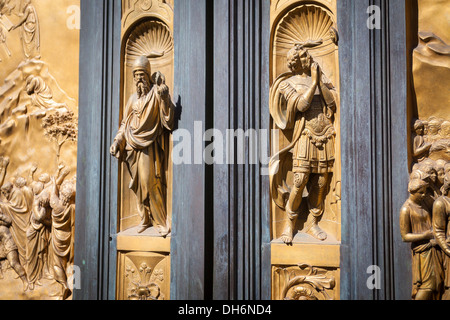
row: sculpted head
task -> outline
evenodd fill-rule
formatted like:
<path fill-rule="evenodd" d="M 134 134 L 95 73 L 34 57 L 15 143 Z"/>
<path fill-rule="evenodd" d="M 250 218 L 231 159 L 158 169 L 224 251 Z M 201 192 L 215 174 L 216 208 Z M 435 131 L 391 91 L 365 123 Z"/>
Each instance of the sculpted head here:
<path fill-rule="evenodd" d="M 13 184 L 11 182 L 7 182 L 1 187 L 1 191 L 5 198 L 9 200 L 9 197 L 11 193 L 13 188 Z"/>
<path fill-rule="evenodd" d="M 440 185 L 441 185 L 444 183 L 445 173 L 445 165 L 448 163 L 444 160 L 440 159 L 435 161 L 435 170 L 437 174 L 437 179 Z"/>
<path fill-rule="evenodd" d="M 441 122 L 439 119 L 434 118 L 429 121 L 428 122 L 428 134 L 431 135 L 436 135 L 439 133 Z"/>
<path fill-rule="evenodd" d="M 49 192 L 48 192 L 44 190 L 39 196 L 39 205 L 42 207 L 48 207 L 50 202 L 50 196 Z"/>
<path fill-rule="evenodd" d="M 151 81 L 151 69 L 150 64 L 146 56 L 140 56 L 135 62 L 133 66 L 133 78 L 136 86 L 136 90 L 139 97 L 148 93 L 150 89 Z"/>
<path fill-rule="evenodd" d="M 437 173 L 435 169 L 435 161 L 434 161 L 430 159 L 426 159 L 425 161 L 421 162 L 419 166 L 419 170 L 425 173 L 428 177 L 429 182 L 434 184 L 435 183 L 437 182 Z"/>
<path fill-rule="evenodd" d="M 14 181 L 15 186 L 18 188 L 22 188 L 26 185 L 26 181 L 27 182 L 25 178 L 18 176 L 20 177 L 17 177 Z"/>
<path fill-rule="evenodd" d="M 425 126 L 424 122 L 421 120 L 416 120 L 413 127 L 414 128 L 414 132 L 418 135 L 422 135 L 424 134 Z"/>
<path fill-rule="evenodd" d="M 408 191 L 414 199 L 414 200 L 418 200 L 421 201 L 425 198 L 427 191 L 428 184 L 424 181 L 420 179 L 414 179 L 409 182 L 408 187 Z"/>
<path fill-rule="evenodd" d="M 50 177 L 48 173 L 44 173 L 40 175 L 38 180 L 43 183 L 48 183 L 50 181 Z"/>
<path fill-rule="evenodd" d="M 287 61 L 288 67 L 292 72 L 296 72 L 301 73 L 309 71 L 313 62 L 313 59 L 307 50 L 303 46 L 296 44 L 293 49 L 290 50 L 287 55 Z"/>
<path fill-rule="evenodd" d="M 442 138 L 450 139 L 450 121 L 445 121 L 441 124 L 439 134 L 440 134 Z"/>
<path fill-rule="evenodd" d="M 72 199 L 73 196 L 75 196 L 75 191 L 71 183 L 63 183 L 60 190 L 60 196 L 61 200 L 67 203 L 68 202 Z"/>

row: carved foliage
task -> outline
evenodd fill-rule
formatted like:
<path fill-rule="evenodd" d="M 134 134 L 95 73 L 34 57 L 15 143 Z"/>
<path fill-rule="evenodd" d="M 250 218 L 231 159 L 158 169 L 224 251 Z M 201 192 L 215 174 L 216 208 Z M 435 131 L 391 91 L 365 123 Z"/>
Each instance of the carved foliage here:
<path fill-rule="evenodd" d="M 279 289 L 282 288 L 280 298 L 286 300 L 332 300 L 332 296 L 326 291 L 334 289 L 336 284 L 335 277 L 326 270 L 313 267 L 307 264 L 299 264 L 295 267 L 279 267 L 275 268 L 274 273 L 282 279 L 283 279 Z"/>
<path fill-rule="evenodd" d="M 123 272 L 124 279 L 123 288 L 118 290 L 122 291 L 123 299 L 134 300 L 166 300 L 168 280 L 169 279 L 167 263 L 168 263 L 168 256 L 156 254 L 138 253 L 130 253 L 125 255 L 124 256 L 124 268 Z"/>

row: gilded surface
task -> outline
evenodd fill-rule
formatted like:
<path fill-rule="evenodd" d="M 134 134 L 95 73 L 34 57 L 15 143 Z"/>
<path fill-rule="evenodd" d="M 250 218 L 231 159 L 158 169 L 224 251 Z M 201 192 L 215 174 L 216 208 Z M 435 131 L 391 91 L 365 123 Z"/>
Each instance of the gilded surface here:
<path fill-rule="evenodd" d="M 124 253 L 119 255 L 120 267 L 119 273 L 121 276 L 119 280 L 119 286 L 121 289 L 118 293 L 118 299 L 123 300 L 165 300 L 169 298 L 169 283 L 167 280 L 170 274 L 170 256 L 154 253 L 136 252 Z"/>
<path fill-rule="evenodd" d="M 413 284 L 412 298 L 416 300 L 449 299 L 449 278 L 446 266 L 450 256 L 447 241 L 449 214 L 450 166 L 450 135 L 448 131 L 449 121 L 431 116 L 428 120 L 415 120 L 413 127 L 413 154 L 414 160 L 408 186 L 409 197 L 402 206 L 400 213 L 400 228 L 403 241 L 411 243 Z"/>
<path fill-rule="evenodd" d="M 0 181 L 2 194 L 0 200 L 0 299 L 66 299 L 71 297 L 73 266 L 73 230 L 75 214 L 76 154 L 78 106 L 77 102 L 78 90 L 79 0 L 52 1 L 0 0 Z"/>
<path fill-rule="evenodd" d="M 318 1 L 313 3 L 306 1 L 273 0 L 271 4 L 271 54 L 269 108 L 272 120 L 272 129 L 278 130 L 279 136 L 272 141 L 272 157 L 270 163 L 270 191 L 272 202 L 272 265 L 274 272 L 272 284 L 272 299 L 339 299 L 339 285 L 340 203 L 340 189 L 339 84 L 338 51 L 339 38 L 336 21 L 336 5 L 334 1 Z M 333 272 L 332 278 L 323 279 L 315 273 L 324 266 Z M 299 261 L 304 261 L 305 265 L 294 267 Z M 290 281 L 297 282 L 290 286 Z"/>
<path fill-rule="evenodd" d="M 450 43 L 448 14 L 450 9 L 450 0 L 431 1 L 427 0 L 418 0 L 418 45 L 412 53 L 413 59 L 413 78 L 416 109 L 414 113 L 417 118 L 412 122 L 412 137 L 411 154 L 413 160 L 408 188 L 409 196 L 402 206 L 400 213 L 400 230 L 403 241 L 411 244 L 412 264 L 412 300 L 450 300 L 450 277 L 448 270 L 450 256 L 448 230 L 450 210 L 449 204 L 450 176 L 450 139 L 449 102 L 448 88 L 450 84 L 449 70 L 450 66 Z"/>
<path fill-rule="evenodd" d="M 418 0 L 418 29 L 418 45 L 413 54 L 413 73 L 414 89 L 417 102 L 417 117 L 421 119 L 427 119 L 432 116 L 440 118 L 448 118 L 450 102 L 450 95 L 448 94 L 450 83 L 450 15 L 450 0 Z"/>
<path fill-rule="evenodd" d="M 272 276 L 273 290 L 272 295 L 275 300 L 332 300 L 336 299 L 334 290 L 336 286 L 335 274 L 335 270 L 331 269 L 316 268 L 306 264 L 299 264 L 295 266 L 273 266 L 272 271 L 273 272 Z"/>
<path fill-rule="evenodd" d="M 123 66 L 122 81 L 123 98 L 122 105 L 121 122 L 110 151 L 120 162 L 120 181 L 118 243 L 119 251 L 117 293 L 117 299 L 150 300 L 169 299 L 169 277 L 170 259 L 171 211 L 172 170 L 171 161 L 171 134 L 174 124 L 174 106 L 170 94 L 173 87 L 173 68 L 174 46 L 172 33 L 173 23 L 173 5 L 172 1 L 146 0 L 123 0 L 122 5 L 122 62 Z"/>

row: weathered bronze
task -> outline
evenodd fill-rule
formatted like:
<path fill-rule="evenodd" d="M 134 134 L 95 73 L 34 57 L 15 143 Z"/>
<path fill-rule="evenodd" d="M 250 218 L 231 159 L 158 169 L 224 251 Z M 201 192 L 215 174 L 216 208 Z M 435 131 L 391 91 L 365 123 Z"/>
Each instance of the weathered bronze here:
<path fill-rule="evenodd" d="M 305 231 L 320 240 L 325 240 L 328 235 L 317 225 L 324 209 L 324 201 L 329 175 L 333 170 L 335 155 L 335 145 L 334 141 L 336 133 L 333 124 L 333 118 L 336 107 L 336 94 L 333 86 L 322 72 L 320 67 L 309 54 L 305 45 L 298 44 L 288 52 L 288 62 L 291 72 L 283 75 L 276 79 L 271 89 L 271 114 L 276 124 L 282 129 L 294 129 L 292 142 L 272 158 L 270 172 L 276 172 L 271 178 L 271 190 L 273 199 L 280 208 L 285 209 L 288 219 L 281 237 L 282 241 L 288 244 L 292 243 L 294 228 L 306 184 L 311 181 L 308 198 L 308 203 L 310 211 L 309 218 Z M 283 182 L 277 175 L 281 161 L 288 155 L 291 150 L 293 154 L 293 162 L 294 182 L 290 190 L 281 190 Z"/>
<path fill-rule="evenodd" d="M 279 0 L 271 2 L 271 85 L 269 95 L 269 108 L 272 120 L 272 129 L 280 133 L 272 139 L 272 156 L 269 167 L 270 177 L 270 193 L 272 201 L 272 270 L 278 270 L 281 264 L 290 271 L 300 260 L 311 266 L 311 270 L 326 268 L 333 273 L 333 281 L 326 285 L 327 296 L 319 295 L 321 299 L 339 299 L 340 179 L 339 100 L 338 33 L 336 21 L 336 1 L 320 1 L 316 2 Z M 318 287 L 299 282 L 283 293 L 285 284 L 272 280 L 272 299 L 318 299 L 317 288 L 322 286 L 321 280 L 314 282 Z M 280 277 L 274 274 L 273 279 Z M 299 277 L 304 280 L 305 274 Z M 287 284 L 289 279 L 284 280 Z"/>
<path fill-rule="evenodd" d="M 164 76 L 158 72 L 152 76 L 150 69 L 150 64 L 146 56 L 142 56 L 136 60 L 133 69 L 134 80 L 136 85 L 136 93 L 132 95 L 125 109 L 124 119 L 111 147 L 111 154 L 122 161 L 126 161 L 131 178 L 130 188 L 136 194 L 138 201 L 137 209 L 141 219 L 141 223 L 138 233 L 142 232 L 153 225 L 161 236 L 166 236 L 170 231 L 170 224 L 167 217 L 164 172 L 164 158 L 168 156 L 165 149 L 167 136 L 166 131 L 171 131 L 174 117 L 174 111 L 169 94 L 169 90 L 165 83 Z"/>
<path fill-rule="evenodd" d="M 130 1 L 124 0 L 122 4 L 122 66 L 123 64 L 121 122 L 119 130 L 109 152 L 120 160 L 118 224 L 117 247 L 118 252 L 117 299 L 146 300 L 170 299 L 170 248 L 172 196 L 171 133 L 174 125 L 175 111 L 169 92 L 173 86 L 174 46 L 172 33 L 173 23 L 173 2 L 156 0 L 147 1 L 137 0 Z"/>
<path fill-rule="evenodd" d="M 448 173 L 450 169 L 450 135 L 448 131 L 448 121 L 433 116 L 426 120 L 416 119 L 413 124 L 413 162 L 408 189 L 411 197 L 403 204 L 400 214 L 400 229 L 403 241 L 411 243 L 412 257 L 413 285 L 412 298 L 416 300 L 430 300 L 449 299 L 448 288 L 448 278 L 446 269 L 448 249 L 446 242 L 446 229 L 448 210 Z"/>

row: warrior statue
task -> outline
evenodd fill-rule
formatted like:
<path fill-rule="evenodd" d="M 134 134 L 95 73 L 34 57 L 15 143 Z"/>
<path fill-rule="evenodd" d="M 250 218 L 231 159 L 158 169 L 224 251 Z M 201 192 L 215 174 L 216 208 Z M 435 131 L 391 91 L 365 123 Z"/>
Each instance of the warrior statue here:
<path fill-rule="evenodd" d="M 292 243 L 295 225 L 306 186 L 308 189 L 308 199 L 309 212 L 304 231 L 319 240 L 325 240 L 328 234 L 319 227 L 318 223 L 324 211 L 324 201 L 326 196 L 328 182 L 332 173 L 335 159 L 335 129 L 333 125 L 333 118 L 336 108 L 337 95 L 333 86 L 323 73 L 318 63 L 314 61 L 304 45 L 298 43 L 288 53 L 287 58 L 290 71 L 279 76 L 275 81 L 270 91 L 270 111 L 275 124 L 282 130 L 294 130 L 290 144 L 273 156 L 270 163 L 271 195 L 276 205 L 285 211 L 287 216 L 281 240 L 287 244 Z M 292 168 L 288 168 L 294 173 L 294 183 L 290 188 L 286 184 L 286 163 L 290 154 L 292 158 Z"/>

